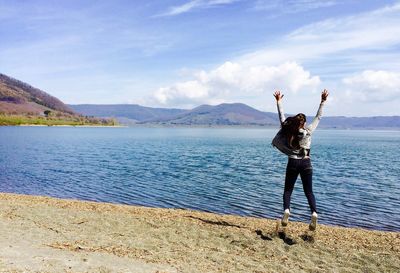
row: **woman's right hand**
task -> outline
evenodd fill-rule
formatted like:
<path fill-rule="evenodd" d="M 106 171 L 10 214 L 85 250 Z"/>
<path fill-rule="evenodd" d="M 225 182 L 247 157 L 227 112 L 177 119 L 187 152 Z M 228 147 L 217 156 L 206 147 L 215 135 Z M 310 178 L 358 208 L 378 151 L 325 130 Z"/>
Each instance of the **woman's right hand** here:
<path fill-rule="evenodd" d="M 278 91 L 275 91 L 273 95 L 278 103 L 281 99 L 282 99 L 284 95 L 280 93 L 282 92 Z"/>

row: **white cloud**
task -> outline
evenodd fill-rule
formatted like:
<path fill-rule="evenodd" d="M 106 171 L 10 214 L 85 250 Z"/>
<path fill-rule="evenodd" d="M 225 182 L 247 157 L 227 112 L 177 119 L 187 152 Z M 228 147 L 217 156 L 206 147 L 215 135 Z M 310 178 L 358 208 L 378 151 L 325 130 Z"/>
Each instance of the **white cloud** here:
<path fill-rule="evenodd" d="M 335 59 L 335 54 L 344 55 L 354 60 L 358 57 L 358 53 L 363 54 L 367 50 L 376 50 L 374 61 L 379 60 L 379 53 L 387 51 L 392 47 L 400 44 L 400 3 L 373 11 L 345 17 L 329 19 L 302 27 L 290 33 L 276 43 L 260 50 L 255 51 L 240 57 L 238 61 L 249 65 L 260 64 L 272 64 L 281 63 L 289 60 L 293 60 L 303 63 L 308 61 L 323 60 L 323 57 L 327 56 L 331 59 Z"/>
<path fill-rule="evenodd" d="M 193 0 L 178 6 L 174 6 L 169 8 L 169 10 L 164 13 L 155 16 L 157 17 L 172 16 L 178 15 L 192 11 L 196 9 L 202 9 L 214 7 L 216 6 L 230 4 L 239 0 Z"/>
<path fill-rule="evenodd" d="M 387 101 L 398 100 L 400 96 L 400 73 L 387 71 L 381 71 L 366 70 L 361 73 L 348 77 L 344 78 L 342 81 L 346 89 L 347 96 L 369 102 L 383 102 Z"/>
<path fill-rule="evenodd" d="M 179 6 L 175 6 L 170 8 L 169 11 L 161 15 L 164 16 L 172 16 L 177 15 L 188 12 L 191 10 L 200 6 L 201 1 L 197 0 L 193 0 L 195 1 L 191 1 Z"/>
<path fill-rule="evenodd" d="M 309 90 L 313 91 L 320 83 L 319 77 L 313 76 L 301 66 L 294 62 L 287 62 L 277 66 L 267 66 L 263 65 L 255 66 L 244 66 L 238 63 L 227 62 L 211 71 L 200 71 L 193 74 L 193 79 L 189 81 L 178 82 L 170 86 L 159 88 L 154 94 L 154 98 L 159 104 L 177 107 L 189 107 L 196 106 L 203 103 L 213 104 L 227 101 L 236 100 L 240 101 L 240 97 L 251 97 L 258 96 L 267 92 L 272 92 L 276 89 L 281 89 L 293 93 Z"/>
<path fill-rule="evenodd" d="M 275 12 L 278 11 L 281 13 L 297 13 L 320 8 L 324 8 L 332 6 L 337 4 L 337 1 L 332 1 L 324 0 L 326 1 L 316 0 L 290 0 L 286 1 L 278 0 L 259 0 L 255 2 L 254 9 L 261 11 L 271 11 Z"/>

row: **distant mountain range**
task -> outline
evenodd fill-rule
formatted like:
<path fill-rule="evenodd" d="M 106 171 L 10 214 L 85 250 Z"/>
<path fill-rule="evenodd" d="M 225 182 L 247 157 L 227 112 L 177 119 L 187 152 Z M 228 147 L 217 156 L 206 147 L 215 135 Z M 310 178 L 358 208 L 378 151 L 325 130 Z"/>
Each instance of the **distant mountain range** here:
<path fill-rule="evenodd" d="M 259 111 L 247 105 L 240 103 L 225 104 L 215 105 L 217 106 L 203 105 L 190 110 L 158 108 L 154 108 L 128 104 L 102 105 L 91 104 L 73 105 L 68 106 L 82 115 L 101 117 L 112 117 L 118 119 L 121 123 L 129 125 L 138 124 L 177 126 L 227 126 L 231 125 L 248 126 L 279 126 L 279 121 L 277 113 Z M 400 128 L 400 116 L 355 117 L 340 117 L 323 117 L 320 124 L 320 128 L 330 128 L 349 129 L 353 128 L 388 129 L 393 129 Z"/>
<path fill-rule="evenodd" d="M 113 117 L 126 124 L 134 124 L 149 121 L 166 118 L 171 118 L 179 114 L 187 112 L 187 110 L 177 109 L 156 108 L 146 107 L 134 104 L 107 104 L 103 105 L 93 104 L 81 104 L 77 105 L 67 105 L 72 109 L 77 112 L 87 116 L 102 117 Z"/>
<path fill-rule="evenodd" d="M 175 125 L 273 125 L 277 124 L 276 114 L 262 112 L 241 103 L 234 103 L 232 104 L 221 104 L 216 106 L 202 105 L 191 110 L 177 109 L 156 108 L 146 107 L 138 105 L 92 105 L 88 104 L 80 105 L 68 105 L 77 112 L 88 116 L 109 117 L 115 117 L 121 122 L 127 124 L 152 124 Z"/>

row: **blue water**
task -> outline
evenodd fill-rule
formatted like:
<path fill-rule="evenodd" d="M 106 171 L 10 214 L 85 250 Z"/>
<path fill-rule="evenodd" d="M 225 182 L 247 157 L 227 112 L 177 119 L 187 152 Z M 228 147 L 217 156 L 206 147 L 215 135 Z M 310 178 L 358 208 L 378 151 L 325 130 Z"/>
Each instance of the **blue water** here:
<path fill-rule="evenodd" d="M 285 168 L 287 159 L 269 145 L 276 130 L 258 129 L 158 128 L 93 128 L 31 127 L 0 127 L 0 191 L 18 193 L 158 207 L 193 209 L 212 212 L 271 218 L 279 217 L 282 210 L 282 194 Z M 334 225 L 363 227 L 382 230 L 400 231 L 400 131 L 361 131 L 317 130 L 313 137 L 312 156 L 314 171 L 314 187 L 321 223 Z M 299 178 L 292 197 L 292 220 L 309 222 L 309 211 Z"/>

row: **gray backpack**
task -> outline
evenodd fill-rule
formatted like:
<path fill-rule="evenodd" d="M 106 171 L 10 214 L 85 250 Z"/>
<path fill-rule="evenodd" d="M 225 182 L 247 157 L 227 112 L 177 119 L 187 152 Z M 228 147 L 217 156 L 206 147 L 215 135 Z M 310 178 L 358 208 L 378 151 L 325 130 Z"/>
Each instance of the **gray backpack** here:
<path fill-rule="evenodd" d="M 281 152 L 289 156 L 291 155 L 295 155 L 297 154 L 295 150 L 289 146 L 288 140 L 284 133 L 283 132 L 281 128 L 273 139 L 271 144 Z"/>

